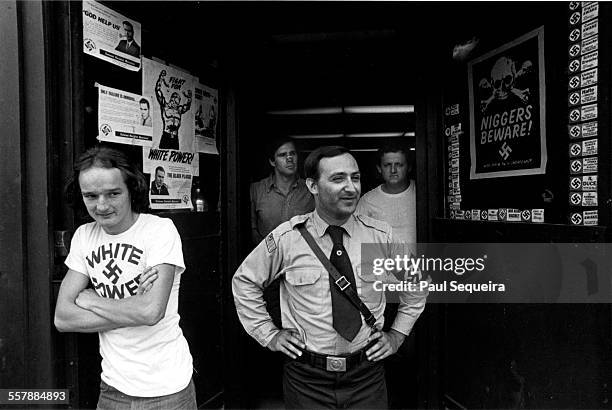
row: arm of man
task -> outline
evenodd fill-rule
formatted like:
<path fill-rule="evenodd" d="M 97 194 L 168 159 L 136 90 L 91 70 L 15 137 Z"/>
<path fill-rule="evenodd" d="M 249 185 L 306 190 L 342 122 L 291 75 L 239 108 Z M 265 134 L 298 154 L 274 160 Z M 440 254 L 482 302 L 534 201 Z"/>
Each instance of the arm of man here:
<path fill-rule="evenodd" d="M 388 332 L 377 331 L 369 337 L 368 342 L 378 339 L 378 342 L 371 347 L 366 353 L 368 359 L 372 361 L 378 361 L 396 353 L 399 348 L 409 334 L 419 316 L 423 312 L 428 292 L 426 288 L 422 289 L 419 285 L 420 274 L 414 276 L 414 280 L 415 286 L 410 290 L 399 293 L 399 304 L 397 313 L 391 328 Z M 397 255 L 410 254 L 411 244 L 396 243 L 389 237 L 389 253 L 387 256 L 393 258 Z M 404 275 L 407 273 L 402 271 L 401 274 Z"/>
<path fill-rule="evenodd" d="M 162 81 L 164 81 L 164 78 L 166 74 L 165 70 L 162 70 L 158 79 L 155 86 L 155 91 L 156 97 L 159 103 L 163 108 L 166 104 L 165 99 L 161 88 L 162 86 Z"/>
<path fill-rule="evenodd" d="M 122 326 L 76 305 L 75 301 L 78 296 L 89 285 L 89 278 L 85 275 L 76 271 L 69 269 L 61 284 L 57 300 L 55 312 L 54 323 L 59 332 L 77 332 L 90 333 L 115 329 Z"/>
<path fill-rule="evenodd" d="M 91 333 L 115 329 L 123 326 L 96 314 L 91 311 L 78 306 L 75 302 L 77 298 L 87 287 L 89 283 L 89 278 L 85 275 L 70 269 L 69 269 L 60 287 L 56 305 L 54 323 L 59 332 L 76 332 Z M 158 271 L 154 268 L 149 268 L 141 277 L 137 293 L 142 295 L 150 291 L 158 277 Z"/>
<path fill-rule="evenodd" d="M 164 317 L 174 278 L 175 266 L 168 264 L 162 264 L 155 266 L 158 272 L 158 278 L 153 287 L 148 292 L 121 299 L 114 299 L 99 297 L 93 290 L 85 290 L 80 292 L 76 299 L 76 304 L 80 307 L 92 312 L 101 317 L 122 327 L 147 325 L 151 326 L 156 324 Z"/>

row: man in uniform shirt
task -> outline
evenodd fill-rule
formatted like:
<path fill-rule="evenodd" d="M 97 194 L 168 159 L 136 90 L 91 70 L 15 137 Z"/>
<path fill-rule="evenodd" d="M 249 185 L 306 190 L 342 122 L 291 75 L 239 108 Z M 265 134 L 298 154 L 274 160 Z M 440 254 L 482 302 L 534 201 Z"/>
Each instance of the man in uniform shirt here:
<path fill-rule="evenodd" d="M 272 174 L 261 180 L 250 185 L 251 213 L 251 228 L 253 245 L 256 245 L 282 222 L 288 221 L 291 217 L 311 212 L 314 208 L 314 201 L 313 197 L 306 187 L 304 180 L 299 177 L 298 170 L 298 157 L 295 143 L 289 138 L 274 139 L 269 145 L 267 158 L 272 170 Z"/>
<path fill-rule="evenodd" d="M 385 295 L 371 286 L 377 279 L 372 273 L 361 269 L 361 243 L 393 245 L 388 224 L 354 213 L 360 194 L 360 173 L 355 159 L 344 147 L 320 147 L 310 154 L 305 163 L 306 183 L 315 200 L 315 211 L 306 215 L 297 216 L 277 227 L 254 250 L 244 261 L 235 274 L 232 283 L 237 313 L 246 331 L 262 345 L 273 351 L 280 351 L 292 359 L 284 366 L 283 383 L 285 406 L 289 408 L 387 408 L 387 395 L 384 371 L 381 360 L 396 352 L 424 308 L 426 292 L 400 292 L 398 311 L 390 330 L 373 332 L 356 309 L 343 313 L 352 315 L 350 320 L 343 321 L 337 316 L 338 297 L 345 297 L 330 282 L 328 271 L 324 268 L 298 230 L 298 226 L 303 225 L 326 255 L 330 255 L 332 248 L 337 256 L 349 259 L 350 283 L 374 316 L 377 329 L 382 329 Z M 263 304 L 263 289 L 280 276 L 281 284 L 282 330 L 273 323 Z M 356 318 L 358 326 L 348 329 L 344 325 L 354 325 Z"/>

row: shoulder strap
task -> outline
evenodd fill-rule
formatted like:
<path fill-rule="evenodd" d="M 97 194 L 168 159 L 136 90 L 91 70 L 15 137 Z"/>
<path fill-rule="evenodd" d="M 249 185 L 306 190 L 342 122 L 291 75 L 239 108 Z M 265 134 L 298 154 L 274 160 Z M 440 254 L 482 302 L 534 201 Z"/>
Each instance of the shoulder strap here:
<path fill-rule="evenodd" d="M 303 223 L 296 226 L 299 231 L 317 257 L 324 266 L 328 272 L 333 281 L 341 292 L 362 314 L 367 325 L 374 329 L 375 321 L 376 321 L 373 315 L 366 305 L 362 302 L 354 288 L 347 282 L 346 278 L 339 273 L 317 244 L 311 234 L 307 230 Z"/>

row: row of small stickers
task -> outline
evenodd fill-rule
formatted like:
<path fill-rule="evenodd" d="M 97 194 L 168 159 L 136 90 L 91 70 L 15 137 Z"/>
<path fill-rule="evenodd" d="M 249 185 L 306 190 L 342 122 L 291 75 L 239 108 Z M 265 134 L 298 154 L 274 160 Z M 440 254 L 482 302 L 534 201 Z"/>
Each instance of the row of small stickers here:
<path fill-rule="evenodd" d="M 575 208 L 598 207 L 597 177 L 598 169 L 598 111 L 599 23 L 599 2 L 570 2 L 568 17 L 568 99 L 569 175 L 568 193 L 570 210 L 568 217 L 570 223 L 574 225 L 598 225 L 598 209 L 585 210 Z"/>
<path fill-rule="evenodd" d="M 451 215 L 453 209 L 460 209 L 461 197 L 460 179 L 459 175 L 460 147 L 459 137 L 462 133 L 462 127 L 459 116 L 460 112 L 459 104 L 446 105 L 444 112 L 445 116 L 444 122 L 445 126 L 444 131 L 447 143 L 447 156 L 448 160 L 447 175 L 448 180 L 447 189 L 447 201 Z"/>
<path fill-rule="evenodd" d="M 456 210 L 452 209 L 450 214 L 452 219 L 478 221 L 512 222 L 544 223 L 544 209 L 528 209 L 522 210 L 510 208 L 495 208 L 493 209 L 476 209 L 464 210 L 458 209 Z"/>

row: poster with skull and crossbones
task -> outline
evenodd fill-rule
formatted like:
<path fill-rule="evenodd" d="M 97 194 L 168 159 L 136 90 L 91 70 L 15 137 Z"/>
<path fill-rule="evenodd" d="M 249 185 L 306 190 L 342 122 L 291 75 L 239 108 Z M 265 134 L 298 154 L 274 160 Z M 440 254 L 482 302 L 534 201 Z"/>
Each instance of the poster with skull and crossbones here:
<path fill-rule="evenodd" d="M 545 173 L 547 159 L 545 133 L 545 104 L 544 29 L 541 27 L 473 60 L 468 63 L 469 106 L 470 114 L 470 150 L 471 160 L 470 179 L 478 179 L 540 174 Z"/>

